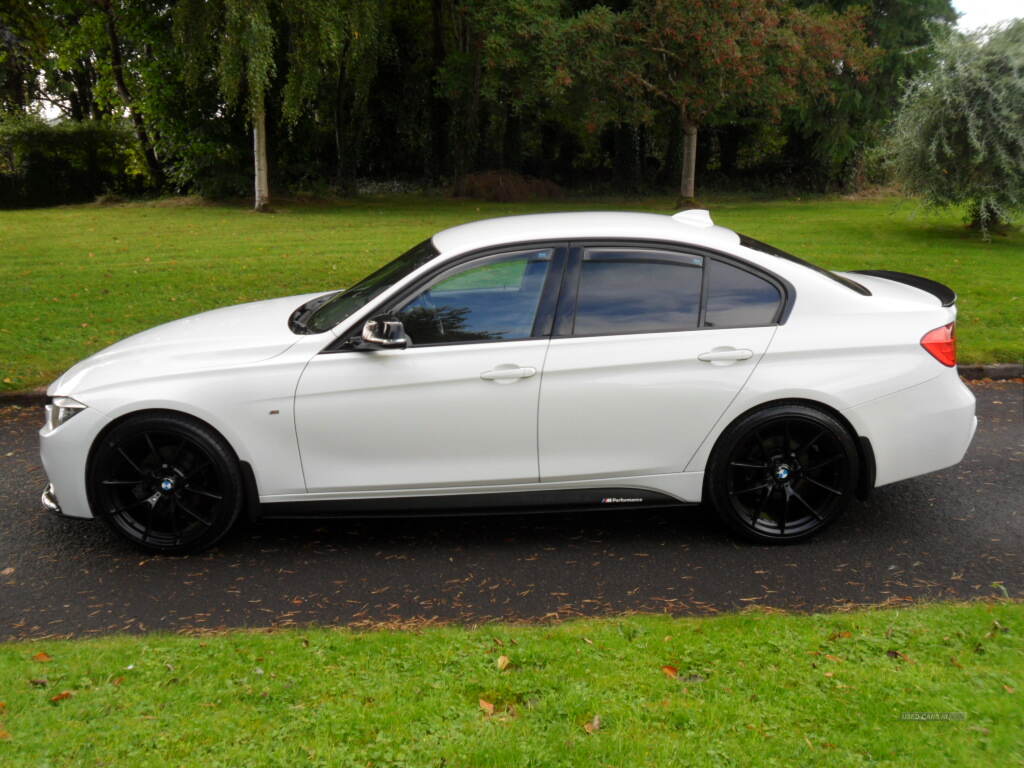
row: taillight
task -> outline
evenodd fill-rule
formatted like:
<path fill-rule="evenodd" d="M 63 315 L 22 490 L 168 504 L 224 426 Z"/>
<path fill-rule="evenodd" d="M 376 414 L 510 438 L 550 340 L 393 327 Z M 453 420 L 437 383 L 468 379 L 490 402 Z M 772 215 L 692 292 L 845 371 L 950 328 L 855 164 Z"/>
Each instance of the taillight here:
<path fill-rule="evenodd" d="M 957 357 L 956 352 L 955 321 L 948 324 L 934 329 L 925 334 L 921 340 L 922 347 L 926 350 L 942 364 L 951 367 L 955 366 Z"/>

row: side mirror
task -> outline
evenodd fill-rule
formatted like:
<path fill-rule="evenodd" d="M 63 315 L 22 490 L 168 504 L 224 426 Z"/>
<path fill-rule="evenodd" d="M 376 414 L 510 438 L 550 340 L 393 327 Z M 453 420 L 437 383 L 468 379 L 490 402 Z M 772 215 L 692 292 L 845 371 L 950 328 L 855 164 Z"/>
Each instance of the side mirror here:
<path fill-rule="evenodd" d="M 380 348 L 395 349 L 401 349 L 408 346 L 409 341 L 401 321 L 393 320 L 376 319 L 365 321 L 361 335 L 362 341 L 369 346 Z"/>

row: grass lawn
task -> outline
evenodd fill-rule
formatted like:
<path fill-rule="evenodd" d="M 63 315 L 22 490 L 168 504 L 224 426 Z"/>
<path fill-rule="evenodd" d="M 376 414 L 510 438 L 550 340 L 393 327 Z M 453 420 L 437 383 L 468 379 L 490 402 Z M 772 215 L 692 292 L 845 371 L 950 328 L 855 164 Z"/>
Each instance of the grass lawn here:
<path fill-rule="evenodd" d="M 637 209 L 670 212 L 670 199 L 576 201 L 513 205 L 421 197 L 281 205 L 275 215 L 257 216 L 241 205 L 161 204 L 91 205 L 0 212 L 0 390 L 20 390 L 46 384 L 79 359 L 123 337 L 156 324 L 218 306 L 271 297 L 346 286 L 415 243 L 442 228 L 477 218 L 558 209 Z M 926 214 L 911 203 L 895 199 L 850 200 L 817 198 L 804 201 L 712 200 L 713 214 L 718 222 L 835 269 L 886 268 L 922 274 L 952 285 L 960 295 L 961 362 L 1020 361 L 1024 356 L 1024 234 L 1018 232 L 986 242 L 964 229 L 956 213 Z"/>
<path fill-rule="evenodd" d="M 794 766 L 1024 766 L 1024 603 L 951 604 L 813 616 L 749 613 L 709 618 L 630 617 L 576 621 L 556 626 L 486 625 L 476 628 L 442 627 L 405 632 L 316 629 L 193 637 L 158 635 L 0 645 L 0 763 L 7 768 L 47 766 L 510 766 Z M 904 719 L 904 713 L 956 713 L 957 719 L 926 721 Z"/>

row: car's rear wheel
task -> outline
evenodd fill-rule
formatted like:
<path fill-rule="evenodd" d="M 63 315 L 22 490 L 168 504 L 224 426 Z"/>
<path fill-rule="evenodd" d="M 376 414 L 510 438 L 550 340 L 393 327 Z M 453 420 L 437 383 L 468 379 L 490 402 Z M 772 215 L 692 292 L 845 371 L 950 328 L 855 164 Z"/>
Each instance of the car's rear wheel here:
<path fill-rule="evenodd" d="M 213 545 L 228 532 L 239 516 L 244 494 L 237 458 L 224 440 L 208 426 L 184 416 L 160 413 L 135 415 L 119 423 L 101 438 L 92 455 L 88 473 L 89 500 L 94 513 L 131 542 L 146 549 L 170 554 L 197 551 Z"/>
<path fill-rule="evenodd" d="M 730 528 L 746 538 L 761 542 L 788 542 L 805 538 L 821 530 L 837 518 L 854 492 L 857 484 L 858 460 L 856 445 L 844 425 L 827 412 L 803 405 L 780 405 L 766 408 L 743 417 L 724 432 L 713 452 L 708 468 L 708 492 L 719 515 Z"/>

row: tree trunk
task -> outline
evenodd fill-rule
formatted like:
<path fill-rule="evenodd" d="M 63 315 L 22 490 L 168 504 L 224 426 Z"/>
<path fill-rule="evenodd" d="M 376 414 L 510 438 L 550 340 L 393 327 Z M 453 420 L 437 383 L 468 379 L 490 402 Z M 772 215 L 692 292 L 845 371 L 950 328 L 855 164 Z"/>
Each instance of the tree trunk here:
<path fill-rule="evenodd" d="M 158 187 L 163 187 L 165 183 L 164 174 L 145 126 L 143 115 L 135 107 L 124 76 L 121 47 L 112 5 L 110 0 L 97 0 L 106 18 L 106 30 L 111 50 L 111 70 L 118 93 L 130 115 L 137 138 L 142 148 L 147 167 L 154 184 Z"/>
<path fill-rule="evenodd" d="M 681 118 L 683 133 L 682 167 L 680 189 L 679 207 L 693 206 L 695 202 L 695 176 L 697 145 L 697 124 L 689 119 L 684 106 L 681 111 Z"/>
<path fill-rule="evenodd" d="M 448 166 L 449 150 L 449 135 L 450 113 L 448 102 L 439 93 L 435 84 L 430 90 L 430 121 L 431 141 L 430 164 L 429 172 L 434 182 L 439 182 L 444 176 Z M 432 60 L 433 72 L 438 72 L 443 65 L 447 54 L 445 42 L 445 0 L 432 0 L 431 6 L 432 14 Z"/>
<path fill-rule="evenodd" d="M 266 112 L 265 107 L 260 107 L 253 117 L 254 161 L 255 183 L 255 194 L 254 211 L 259 212 L 268 212 L 270 199 L 266 144 Z"/>

